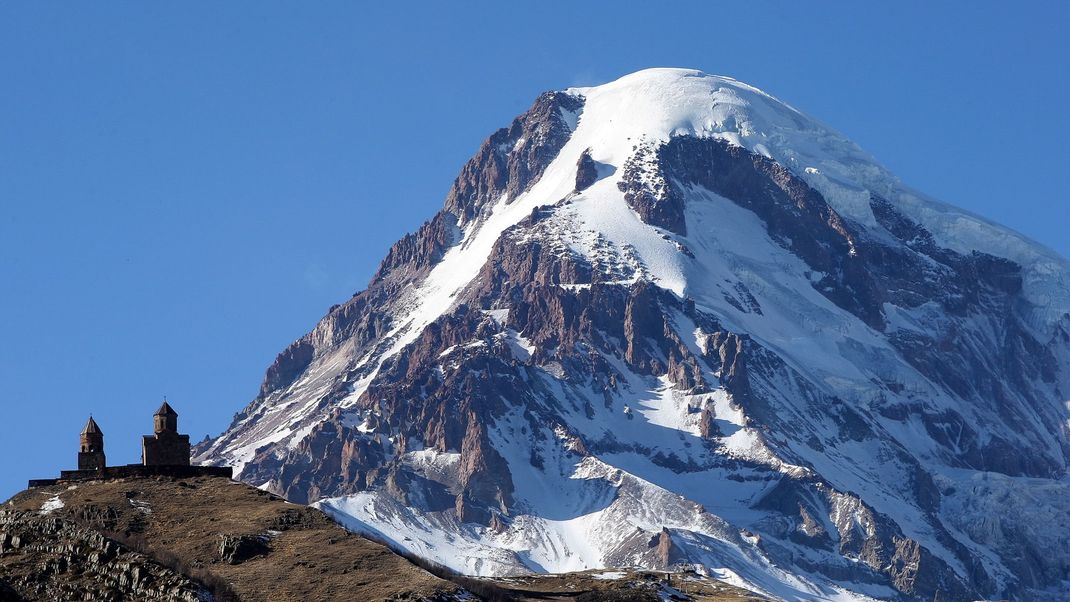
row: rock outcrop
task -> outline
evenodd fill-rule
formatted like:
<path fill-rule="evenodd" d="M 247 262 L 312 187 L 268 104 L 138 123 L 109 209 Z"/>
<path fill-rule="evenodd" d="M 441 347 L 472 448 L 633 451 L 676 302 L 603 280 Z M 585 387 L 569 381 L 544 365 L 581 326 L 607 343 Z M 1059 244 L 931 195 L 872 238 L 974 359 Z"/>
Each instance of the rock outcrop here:
<path fill-rule="evenodd" d="M 97 600 L 101 601 L 146 600 L 174 602 L 198 602 L 210 596 L 205 587 L 182 574 L 126 547 L 94 530 L 81 527 L 73 521 L 29 512 L 0 511 L 0 579 L 8 591 L 8 597 L 4 597 L 0 589 L 0 600 Z"/>

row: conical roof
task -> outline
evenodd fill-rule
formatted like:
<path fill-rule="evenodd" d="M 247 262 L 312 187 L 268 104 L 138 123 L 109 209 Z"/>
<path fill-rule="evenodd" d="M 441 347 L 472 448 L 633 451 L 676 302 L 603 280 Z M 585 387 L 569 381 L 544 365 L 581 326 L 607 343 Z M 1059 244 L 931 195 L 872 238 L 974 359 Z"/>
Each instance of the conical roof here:
<path fill-rule="evenodd" d="M 178 415 L 165 400 L 160 407 L 155 413 L 154 415 L 161 416 L 176 416 Z"/>
<path fill-rule="evenodd" d="M 92 417 L 91 415 L 81 433 L 82 434 L 103 434 L 101 429 Z"/>

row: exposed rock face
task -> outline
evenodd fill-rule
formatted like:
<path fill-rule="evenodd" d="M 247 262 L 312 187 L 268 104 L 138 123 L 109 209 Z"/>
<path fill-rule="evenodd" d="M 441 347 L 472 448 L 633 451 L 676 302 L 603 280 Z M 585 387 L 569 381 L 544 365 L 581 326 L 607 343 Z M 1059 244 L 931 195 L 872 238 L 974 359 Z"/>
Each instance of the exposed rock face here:
<path fill-rule="evenodd" d="M 239 564 L 250 559 L 268 554 L 270 550 L 267 544 L 267 536 L 242 534 L 236 535 L 230 535 L 220 534 L 219 555 L 220 559 L 230 564 Z"/>
<path fill-rule="evenodd" d="M 0 597 L 6 587 L 9 593 L 5 600 L 153 600 L 183 602 L 198 602 L 208 596 L 201 585 L 93 531 L 66 520 L 24 512 L 2 511 L 0 517 Z"/>
<path fill-rule="evenodd" d="M 686 235 L 686 224 L 684 218 L 684 203 L 681 193 L 672 182 L 668 181 L 659 169 L 654 149 L 645 145 L 632 156 L 624 167 L 624 175 L 618 185 L 628 206 L 637 213 L 644 222 L 680 235 Z"/>
<path fill-rule="evenodd" d="M 1070 390 L 1070 265 L 1015 234 L 915 196 L 848 142 L 751 87 L 702 74 L 655 71 L 596 88 L 542 95 L 528 112 L 486 141 L 455 183 L 442 212 L 393 248 L 368 288 L 336 308 L 272 365 L 260 394 L 221 437 L 199 448 L 200 459 L 239 464 L 241 478 L 301 502 L 314 501 L 352 529 L 371 532 L 468 573 L 495 574 L 608 566 L 724 568 L 775 598 L 826 599 L 831 585 L 878 598 L 969 600 L 987 597 L 1057 600 L 1070 577 L 1070 554 L 1045 552 L 1070 533 L 1066 391 Z M 1044 533 L 1027 519 L 998 518 L 1003 497 L 1028 516 L 1045 517 Z"/>
<path fill-rule="evenodd" d="M 581 156 L 577 164 L 576 182 L 575 191 L 581 191 L 585 190 L 597 181 L 599 176 L 597 163 L 592 158 L 589 152 L 585 151 Z"/>

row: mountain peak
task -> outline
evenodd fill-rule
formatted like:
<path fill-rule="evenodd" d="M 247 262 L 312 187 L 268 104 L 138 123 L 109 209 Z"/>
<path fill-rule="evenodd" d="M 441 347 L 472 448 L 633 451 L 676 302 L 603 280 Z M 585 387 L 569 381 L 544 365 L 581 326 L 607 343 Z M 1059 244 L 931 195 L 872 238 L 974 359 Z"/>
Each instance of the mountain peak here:
<path fill-rule="evenodd" d="M 1070 265 L 1024 237 L 910 190 L 844 137 L 751 85 L 693 70 L 651 68 L 600 86 L 546 93 L 512 123 L 492 134 L 460 172 L 440 213 L 394 245 L 373 281 L 276 358 L 257 397 L 222 436 L 198 448 L 199 459 L 236 465 L 242 479 L 299 501 L 315 502 L 353 530 L 372 532 L 464 572 L 488 575 L 630 566 L 689 565 L 783 599 L 834 599 L 843 588 L 859 599 L 968 599 L 1018 595 L 1054 587 L 1067 558 L 1049 556 L 1070 524 L 1037 531 L 1040 516 L 1069 516 L 1066 390 L 1070 390 Z M 1016 509 L 998 538 L 979 528 L 1008 504 Z M 1044 559 L 1043 570 L 1021 570 L 1019 558 Z"/>
<path fill-rule="evenodd" d="M 584 97 L 585 105 L 578 135 L 589 133 L 593 138 L 592 145 L 606 162 L 625 159 L 638 140 L 663 141 L 675 136 L 719 137 L 768 157 L 774 149 L 787 151 L 789 147 L 806 147 L 813 143 L 803 144 L 805 137 L 828 137 L 831 132 L 786 104 L 754 87 L 728 77 L 707 74 L 693 69 L 655 68 L 635 72 L 603 85 L 583 88 L 570 88 L 566 92 Z M 858 150 L 844 141 L 848 151 Z"/>
<path fill-rule="evenodd" d="M 780 164 L 818 192 L 836 213 L 865 227 L 879 226 L 871 207 L 871 197 L 879 196 L 928 230 L 938 243 L 959 253 L 986 252 L 1012 260 L 1024 267 L 1026 294 L 1033 306 L 1029 324 L 1047 337 L 1070 310 L 1070 282 L 1048 278 L 1053 271 L 1065 272 L 1069 270 L 1066 259 L 1016 232 L 974 214 L 933 199 L 905 185 L 863 149 L 832 128 L 758 88 L 727 76 L 711 75 L 695 69 L 654 68 L 637 71 L 600 86 L 571 88 L 565 91 L 583 99 L 584 105 L 575 131 L 562 155 L 571 147 L 574 154 L 586 148 L 593 160 L 619 167 L 634 156 L 638 144 L 660 145 L 675 137 L 717 138 Z"/>

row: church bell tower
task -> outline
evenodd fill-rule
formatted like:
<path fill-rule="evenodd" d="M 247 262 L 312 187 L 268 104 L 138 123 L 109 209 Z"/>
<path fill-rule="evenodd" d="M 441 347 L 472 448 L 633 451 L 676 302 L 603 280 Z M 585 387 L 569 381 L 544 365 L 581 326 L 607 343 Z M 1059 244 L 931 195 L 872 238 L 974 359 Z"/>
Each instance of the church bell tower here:
<path fill-rule="evenodd" d="M 103 432 L 91 416 L 80 434 L 80 447 L 78 457 L 78 470 L 103 470 L 107 464 L 104 449 Z"/>

